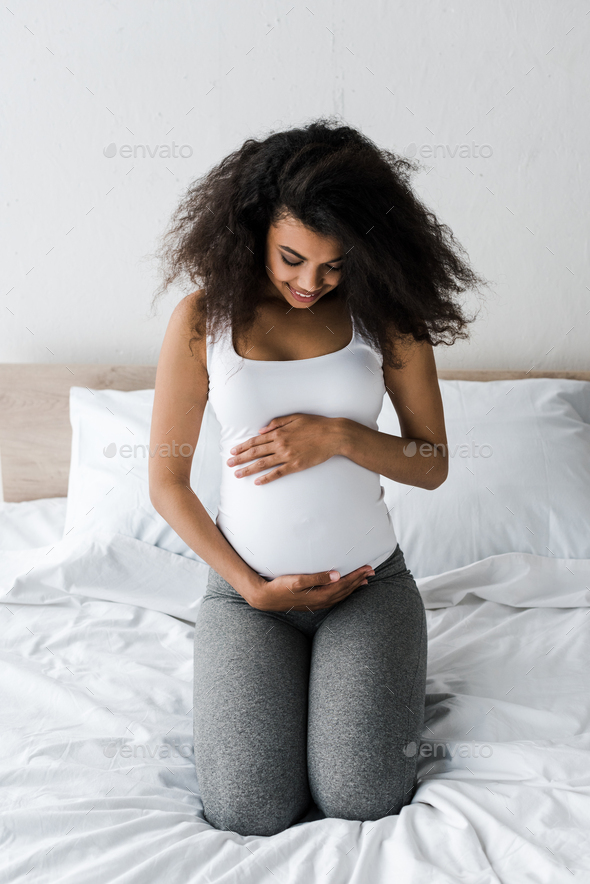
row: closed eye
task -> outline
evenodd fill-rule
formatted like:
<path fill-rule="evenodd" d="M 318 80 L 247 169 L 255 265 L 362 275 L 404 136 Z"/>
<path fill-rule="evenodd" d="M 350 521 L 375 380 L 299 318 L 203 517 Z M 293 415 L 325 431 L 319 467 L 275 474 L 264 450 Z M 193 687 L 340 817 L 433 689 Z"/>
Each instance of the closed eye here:
<path fill-rule="evenodd" d="M 291 267 L 300 265 L 303 261 L 293 262 L 288 261 L 281 253 L 281 257 L 284 263 Z M 338 271 L 342 268 L 340 267 L 334 267 L 329 265 L 325 265 L 330 267 L 330 270 Z"/>

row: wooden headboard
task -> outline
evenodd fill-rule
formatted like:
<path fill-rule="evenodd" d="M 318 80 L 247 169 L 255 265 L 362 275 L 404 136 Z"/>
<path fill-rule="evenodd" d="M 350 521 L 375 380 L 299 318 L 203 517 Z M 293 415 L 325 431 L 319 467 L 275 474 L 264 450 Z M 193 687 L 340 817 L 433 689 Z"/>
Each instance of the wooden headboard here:
<path fill-rule="evenodd" d="M 126 365 L 88 365 L 0 364 L 0 457 L 5 501 L 14 502 L 67 495 L 71 442 L 71 428 L 69 420 L 69 390 L 73 385 L 93 389 L 115 389 L 125 391 L 154 388 L 156 366 Z M 485 381 L 542 377 L 555 377 L 590 381 L 590 371 L 572 371 L 552 372 L 532 371 L 440 370 L 438 378 L 474 381 Z"/>

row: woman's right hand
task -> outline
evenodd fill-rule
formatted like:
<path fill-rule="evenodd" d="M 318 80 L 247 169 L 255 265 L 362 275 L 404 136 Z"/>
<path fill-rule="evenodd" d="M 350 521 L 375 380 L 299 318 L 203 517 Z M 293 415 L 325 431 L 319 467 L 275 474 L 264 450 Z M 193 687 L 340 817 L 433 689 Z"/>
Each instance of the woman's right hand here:
<path fill-rule="evenodd" d="M 335 571 L 321 572 L 314 574 L 284 575 L 269 581 L 259 575 L 259 582 L 246 593 L 242 593 L 249 605 L 259 610 L 280 612 L 297 611 L 315 611 L 329 608 L 345 598 L 360 586 L 368 583 L 367 577 L 374 575 L 374 571 L 368 564 L 342 577 L 331 579 L 330 575 L 339 574 Z"/>

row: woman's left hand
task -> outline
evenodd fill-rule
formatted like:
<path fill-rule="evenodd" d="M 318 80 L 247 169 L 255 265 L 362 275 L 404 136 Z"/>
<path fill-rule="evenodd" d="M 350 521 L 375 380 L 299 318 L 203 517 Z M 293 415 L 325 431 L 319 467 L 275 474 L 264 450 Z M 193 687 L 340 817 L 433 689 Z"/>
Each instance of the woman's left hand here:
<path fill-rule="evenodd" d="M 339 423 L 340 419 L 314 415 L 296 413 L 274 419 L 259 431 L 261 434 L 231 449 L 232 456 L 227 462 L 230 467 L 251 461 L 255 458 L 259 459 L 235 473 L 238 478 L 256 473 L 276 465 L 277 468 L 255 480 L 255 484 L 266 484 L 286 475 L 307 469 L 324 462 L 338 453 Z"/>

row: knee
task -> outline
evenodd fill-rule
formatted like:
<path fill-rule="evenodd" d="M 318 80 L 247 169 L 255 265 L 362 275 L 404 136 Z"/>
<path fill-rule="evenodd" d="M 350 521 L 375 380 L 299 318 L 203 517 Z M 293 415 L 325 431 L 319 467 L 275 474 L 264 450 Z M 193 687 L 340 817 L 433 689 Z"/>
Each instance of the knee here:
<path fill-rule="evenodd" d="M 288 828 L 294 821 L 288 813 L 282 813 L 280 809 L 268 807 L 257 810 L 249 807 L 241 807 L 234 805 L 230 807 L 225 807 L 217 811 L 210 809 L 205 809 L 205 819 L 217 829 L 234 832 L 242 836 L 271 836 L 279 833 Z"/>
<path fill-rule="evenodd" d="M 239 781 L 233 778 L 228 778 L 222 783 L 201 782 L 201 795 L 206 820 L 217 829 L 242 835 L 261 835 L 266 836 L 277 835 L 297 822 L 309 808 L 311 801 L 307 780 L 301 784 L 294 782 L 277 783 L 275 779 L 264 784 L 241 777 Z"/>
<path fill-rule="evenodd" d="M 397 815 L 406 804 L 410 803 L 415 792 L 416 786 L 415 770 L 406 764 L 387 768 L 381 765 L 371 770 L 369 764 L 340 765 L 337 770 L 334 765 L 324 765 L 316 769 L 310 780 L 311 792 L 315 803 L 327 817 L 362 821 L 377 820 L 392 815 Z"/>
<path fill-rule="evenodd" d="M 397 815 L 405 805 L 410 802 L 415 789 L 410 789 L 406 794 L 392 793 L 387 795 L 377 792 L 370 792 L 364 789 L 344 788 L 318 796 L 315 800 L 317 805 L 326 817 L 359 821 L 369 821 L 378 820 L 391 815 Z"/>

